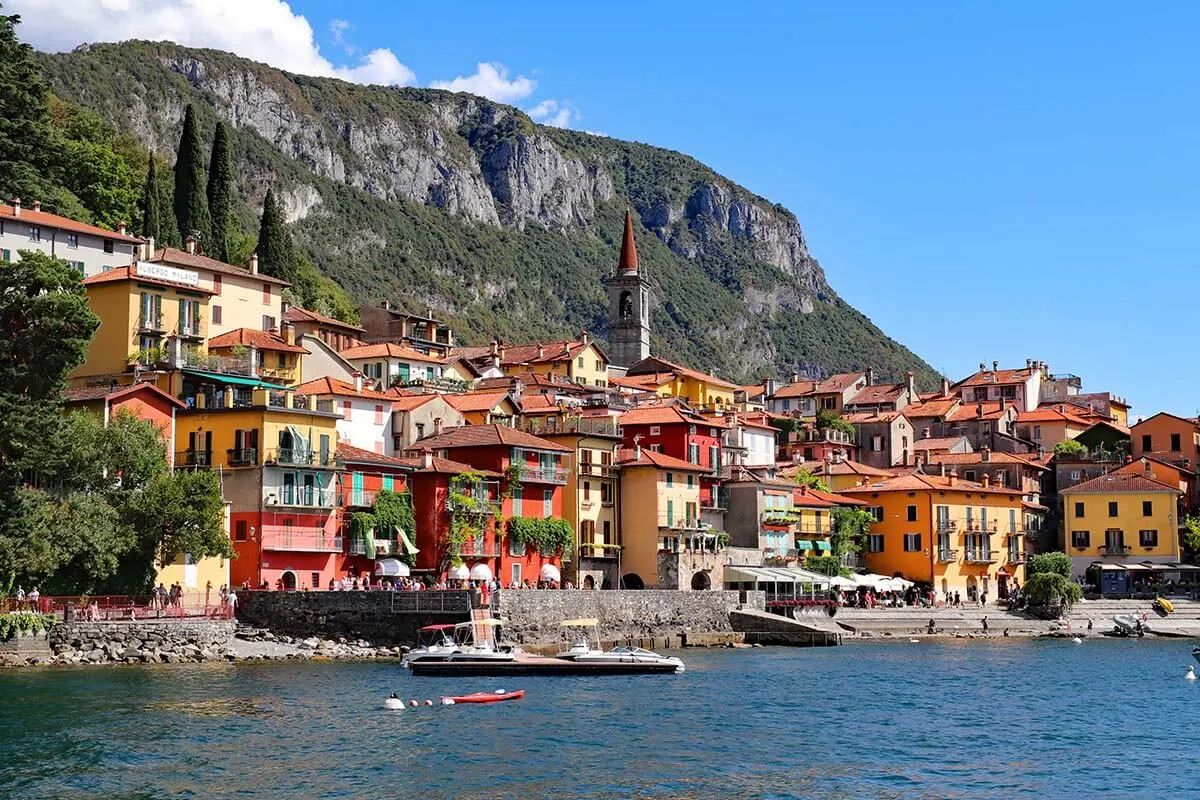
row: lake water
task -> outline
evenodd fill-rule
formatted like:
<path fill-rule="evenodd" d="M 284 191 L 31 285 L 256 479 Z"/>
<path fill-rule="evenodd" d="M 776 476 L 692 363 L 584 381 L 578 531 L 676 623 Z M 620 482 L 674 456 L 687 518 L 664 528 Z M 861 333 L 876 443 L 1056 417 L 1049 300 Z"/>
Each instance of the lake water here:
<path fill-rule="evenodd" d="M 325 797 L 533 798 L 540 797 L 927 797 L 958 798 L 1114 796 L 1119 797 L 1195 797 L 1197 755 L 1193 719 L 1200 700 L 1200 683 L 1183 680 L 1192 643 L 1157 641 L 1004 641 L 992 643 L 858 643 L 838 648 L 685 651 L 685 675 L 608 678 L 453 679 L 413 678 L 395 664 L 273 663 L 0 671 L 0 798 Z M 380 706 L 389 691 L 421 699 L 499 688 L 528 690 L 524 701 L 386 712 Z"/>

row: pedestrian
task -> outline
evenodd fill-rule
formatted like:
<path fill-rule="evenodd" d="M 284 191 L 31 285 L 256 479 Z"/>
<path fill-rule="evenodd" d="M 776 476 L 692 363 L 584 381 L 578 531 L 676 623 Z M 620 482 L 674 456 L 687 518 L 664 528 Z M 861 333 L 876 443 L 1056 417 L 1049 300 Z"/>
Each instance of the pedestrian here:
<path fill-rule="evenodd" d="M 954 607 L 958 608 L 962 608 L 961 593 L 955 590 L 954 595 Z"/>
<path fill-rule="evenodd" d="M 205 596 L 205 602 L 204 613 L 206 617 L 208 615 L 210 603 L 210 597 L 213 586 L 211 580 L 206 581 Z"/>
<path fill-rule="evenodd" d="M 1087 630 L 1091 631 L 1093 628 L 1093 620 L 1089 617 L 1087 626 Z"/>
<path fill-rule="evenodd" d="M 236 592 L 231 590 L 228 594 L 228 616 L 232 618 L 235 614 L 237 599 Z"/>
<path fill-rule="evenodd" d="M 17 608 L 20 609 L 24 606 L 26 598 L 26 594 L 22 586 L 18 586 L 16 597 Z"/>
<path fill-rule="evenodd" d="M 985 633 L 989 631 L 988 617 L 984 616 L 982 620 L 982 628 Z"/>
<path fill-rule="evenodd" d="M 980 603 L 981 607 L 987 604 L 988 593 L 985 590 L 981 595 L 981 601 Z"/>
<path fill-rule="evenodd" d="M 34 611 L 40 610 L 39 607 L 40 593 L 36 586 L 34 586 L 28 595 L 30 606 Z"/>

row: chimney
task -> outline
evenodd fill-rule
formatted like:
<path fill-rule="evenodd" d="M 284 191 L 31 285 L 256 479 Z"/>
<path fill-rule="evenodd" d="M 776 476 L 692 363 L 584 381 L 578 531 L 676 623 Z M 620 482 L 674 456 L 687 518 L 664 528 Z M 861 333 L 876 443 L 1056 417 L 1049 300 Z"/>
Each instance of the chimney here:
<path fill-rule="evenodd" d="M 984 488 L 990 488 L 990 476 L 985 472 L 981 477 L 981 483 Z"/>
<path fill-rule="evenodd" d="M 875 373 L 873 368 L 868 368 L 865 375 L 866 379 L 866 386 L 873 386 L 875 383 Z"/>
<path fill-rule="evenodd" d="M 921 438 L 926 439 L 930 438 L 931 431 L 931 427 L 922 427 L 922 434 Z"/>
<path fill-rule="evenodd" d="M 497 340 L 493 339 L 490 345 L 490 353 L 495 356 L 499 354 L 499 344 Z"/>
<path fill-rule="evenodd" d="M 441 434 L 443 429 L 443 423 L 441 418 L 437 417 L 434 421 L 434 426 L 433 430 L 435 436 Z"/>
<path fill-rule="evenodd" d="M 909 400 L 911 401 L 915 400 L 917 396 L 915 388 L 915 378 L 914 374 L 911 370 L 904 373 L 906 388 L 909 396 Z"/>
<path fill-rule="evenodd" d="M 187 254 L 195 254 L 196 250 L 196 239 L 194 235 L 188 235 L 185 240 L 185 246 Z"/>
<path fill-rule="evenodd" d="M 433 319 L 434 315 L 433 312 L 434 310 L 432 306 L 426 306 L 426 318 Z"/>
<path fill-rule="evenodd" d="M 286 315 L 290 309 L 290 303 L 286 300 L 281 300 L 281 314 Z"/>
<path fill-rule="evenodd" d="M 923 460 L 920 455 L 915 455 L 914 460 L 915 470 L 918 472 L 923 472 Z M 907 451 L 905 451 L 905 458 L 907 462 Z"/>
<path fill-rule="evenodd" d="M 949 486 L 953 487 L 956 486 L 957 482 L 958 475 L 956 470 L 952 468 L 949 472 L 947 477 Z"/>
<path fill-rule="evenodd" d="M 946 465 L 944 461 L 939 462 L 939 473 L 941 477 L 946 477 Z"/>
<path fill-rule="evenodd" d="M 1006 483 L 1005 474 L 1003 471 L 998 470 L 995 474 L 993 481 L 996 486 L 1000 488 L 1004 488 Z"/>
<path fill-rule="evenodd" d="M 13 212 L 14 217 L 19 217 L 21 212 L 21 204 L 22 202 L 20 197 L 14 197 L 11 201 Z"/>
<path fill-rule="evenodd" d="M 1151 476 L 1151 464 L 1147 458 L 1143 457 L 1142 460 L 1143 471 L 1146 476 Z"/>
<path fill-rule="evenodd" d="M 580 334 L 580 342 L 585 346 L 590 345 L 592 340 L 589 331 L 583 330 Z"/>
<path fill-rule="evenodd" d="M 794 384 L 799 382 L 799 372 L 792 372 L 790 382 Z"/>
<path fill-rule="evenodd" d="M 258 274 L 259 262 L 259 258 L 257 252 L 251 254 L 249 262 L 249 269 L 251 274 Z"/>
<path fill-rule="evenodd" d="M 869 478 L 866 476 L 861 476 L 859 485 L 861 486 L 865 486 L 869 484 Z"/>
<path fill-rule="evenodd" d="M 949 396 L 950 390 L 950 385 L 948 380 L 944 375 L 942 378 L 942 396 Z"/>
<path fill-rule="evenodd" d="M 984 413 L 984 404 L 980 401 L 977 405 L 977 416 L 982 417 Z"/>
<path fill-rule="evenodd" d="M 40 200 L 35 199 L 32 204 L 32 210 L 35 212 L 41 212 L 41 204 Z"/>
<path fill-rule="evenodd" d="M 1033 360 L 1028 358 L 1026 360 L 1026 369 L 1032 369 L 1033 365 Z"/>
<path fill-rule="evenodd" d="M 421 450 L 420 463 L 422 469 L 433 469 L 433 459 L 434 459 L 432 450 L 428 449 Z"/>
<path fill-rule="evenodd" d="M 363 376 L 362 372 L 357 370 L 353 372 L 354 387 L 356 392 L 362 392 L 363 388 Z"/>
<path fill-rule="evenodd" d="M 537 346 L 537 358 L 540 360 L 545 357 L 545 348 L 543 344 L 539 343 Z"/>
<path fill-rule="evenodd" d="M 979 365 L 979 371 L 984 372 L 986 371 L 986 363 L 984 362 L 980 362 Z"/>
<path fill-rule="evenodd" d="M 999 363 L 996 359 L 992 363 L 992 370 L 993 372 L 997 372 Z"/>
<path fill-rule="evenodd" d="M 127 224 L 124 220 L 120 220 L 117 225 L 117 232 L 121 235 L 127 235 Z"/>
<path fill-rule="evenodd" d="M 990 448 L 986 446 L 980 448 L 980 457 L 983 462 L 990 462 L 991 458 Z"/>
<path fill-rule="evenodd" d="M 390 310 L 390 302 L 385 299 L 380 302 L 380 307 L 385 310 Z"/>

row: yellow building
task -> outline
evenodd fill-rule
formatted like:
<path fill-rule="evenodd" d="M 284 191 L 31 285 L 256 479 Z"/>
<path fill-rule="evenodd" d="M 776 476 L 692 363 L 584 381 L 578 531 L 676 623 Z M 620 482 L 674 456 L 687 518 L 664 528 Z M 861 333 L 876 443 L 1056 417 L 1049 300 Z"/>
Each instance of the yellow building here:
<path fill-rule="evenodd" d="M 990 601 L 1006 597 L 1014 579 L 1024 583 L 1025 546 L 1021 491 L 991 487 L 986 480 L 981 484 L 959 480 L 953 472 L 946 477 L 914 473 L 846 489 L 841 493 L 867 504 L 876 521 L 871 528 L 865 557 L 870 572 L 899 577 L 935 588 L 941 601 L 957 591 L 965 601 L 983 595 Z"/>
<path fill-rule="evenodd" d="M 208 335 L 209 303 L 213 293 L 201 287 L 196 272 L 139 263 L 102 272 L 83 281 L 91 310 L 101 319 L 99 328 L 89 344 L 85 363 L 71 374 L 72 379 L 123 374 L 131 364 L 138 362 L 149 365 L 173 360 L 186 351 L 202 345 Z"/>
<path fill-rule="evenodd" d="M 456 410 L 463 415 L 466 425 L 477 425 L 499 424 L 511 427 L 518 413 L 518 408 L 507 391 L 496 391 L 492 392 L 470 392 L 456 395 L 448 394 L 443 397 Z"/>
<path fill-rule="evenodd" d="M 743 387 L 715 376 L 672 363 L 656 357 L 649 357 L 629 367 L 625 377 L 616 382 L 628 388 L 651 391 L 662 397 L 675 397 L 687 400 L 693 407 L 712 410 L 734 407 L 735 396 Z"/>
<path fill-rule="evenodd" d="M 1092 563 L 1131 565 L 1177 563 L 1181 562 L 1178 503 L 1182 493 L 1179 488 L 1159 481 L 1146 474 L 1135 472 L 1113 472 L 1062 490 L 1066 551 L 1071 557 L 1075 575 L 1082 575 Z"/>
<path fill-rule="evenodd" d="M 156 560 L 156 570 L 155 585 L 161 584 L 168 587 L 178 582 L 186 592 L 202 593 L 211 585 L 211 601 L 214 606 L 220 602 L 219 588 L 230 584 L 230 561 L 222 556 L 194 559 L 188 554 L 181 554 L 173 562 L 165 564 Z M 226 535 L 230 534 L 230 503 L 225 503 L 224 528 Z"/>
<path fill-rule="evenodd" d="M 589 333 L 584 331 L 577 340 L 561 340 L 523 345 L 509 345 L 495 341 L 489 346 L 455 348 L 453 357 L 465 360 L 477 370 L 484 370 L 490 366 L 497 366 L 506 375 L 515 377 L 529 374 L 560 377 L 581 385 L 603 387 L 608 386 L 608 357 L 595 343 Z"/>
<path fill-rule="evenodd" d="M 829 460 L 805 461 L 780 468 L 778 473 L 781 477 L 792 478 L 802 471 L 820 478 L 826 483 L 833 492 L 838 492 L 861 485 L 865 481 L 869 482 L 893 477 L 895 473 L 888 470 L 875 467 L 849 459 L 835 457 Z"/>
<path fill-rule="evenodd" d="M 540 437 L 571 448 L 576 469 L 568 471 L 562 513 L 576 531 L 576 546 L 574 552 L 563 559 L 563 579 L 580 588 L 616 587 L 619 577 L 616 572 L 619 547 L 618 517 L 616 510 L 617 479 L 616 452 L 622 438 L 614 417 L 554 416 L 525 416 L 520 429 Z"/>
<path fill-rule="evenodd" d="M 638 449 L 634 458 L 620 462 L 620 542 L 622 546 L 620 562 L 621 586 L 625 588 L 706 589 L 723 585 L 723 570 L 726 560 L 717 534 L 702 524 L 700 514 L 700 477 L 706 469 L 679 459 L 646 449 Z"/>
<path fill-rule="evenodd" d="M 164 247 L 147 260 L 136 265 L 139 271 L 158 268 L 180 269 L 198 276 L 197 287 L 211 293 L 210 335 L 215 336 L 243 328 L 267 331 L 280 329 L 282 322 L 282 290 L 288 286 L 288 282 L 257 272 L 257 256 L 252 256 L 249 270 L 213 259 L 194 252 L 194 244 L 188 243 L 192 251 Z"/>
<path fill-rule="evenodd" d="M 255 329 L 243 328 L 213 337 L 207 343 L 208 354 L 222 359 L 225 364 L 244 362 L 246 375 L 258 377 L 286 386 L 294 386 L 303 382 L 302 367 L 302 357 L 309 354 L 307 350 L 294 344 L 275 334 Z"/>

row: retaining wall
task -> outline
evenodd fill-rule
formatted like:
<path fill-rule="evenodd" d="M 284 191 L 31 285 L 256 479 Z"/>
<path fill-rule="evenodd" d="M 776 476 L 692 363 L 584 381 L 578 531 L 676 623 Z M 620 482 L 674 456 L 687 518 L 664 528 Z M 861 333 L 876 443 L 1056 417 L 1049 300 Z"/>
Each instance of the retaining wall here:
<path fill-rule="evenodd" d="M 152 621 L 73 622 L 56 625 L 48 636 L 48 644 L 60 663 L 100 663 L 111 662 L 144 663 L 199 661 L 222 658 L 233 637 L 235 624 L 232 620 L 166 620 Z"/>
<path fill-rule="evenodd" d="M 457 623 L 469 620 L 470 592 L 391 592 L 387 591 L 313 592 L 238 592 L 237 618 L 244 624 L 267 629 L 276 634 L 305 638 L 313 636 L 329 639 L 341 637 L 366 640 L 375 645 L 415 644 L 417 629 L 428 625 Z"/>

